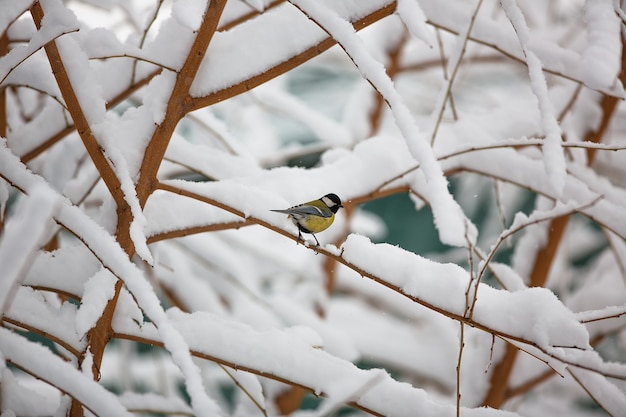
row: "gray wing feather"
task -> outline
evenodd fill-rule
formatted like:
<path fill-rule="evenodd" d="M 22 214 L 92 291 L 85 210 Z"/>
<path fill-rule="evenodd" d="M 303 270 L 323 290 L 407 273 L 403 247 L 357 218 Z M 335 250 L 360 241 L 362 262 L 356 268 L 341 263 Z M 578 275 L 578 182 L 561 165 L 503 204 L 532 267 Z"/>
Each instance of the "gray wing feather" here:
<path fill-rule="evenodd" d="M 332 213 L 329 209 L 328 212 L 326 212 L 314 206 L 305 205 L 298 206 L 292 207 L 288 209 L 282 210 L 271 210 L 271 211 L 283 213 L 288 214 L 295 216 L 314 215 L 322 217 L 331 217 Z"/>

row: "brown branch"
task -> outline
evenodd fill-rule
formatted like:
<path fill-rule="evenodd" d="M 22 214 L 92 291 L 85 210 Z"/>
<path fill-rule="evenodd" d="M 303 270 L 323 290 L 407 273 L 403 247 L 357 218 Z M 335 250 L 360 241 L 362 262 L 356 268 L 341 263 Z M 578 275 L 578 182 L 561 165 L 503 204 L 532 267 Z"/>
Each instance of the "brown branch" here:
<path fill-rule="evenodd" d="M 406 185 L 391 186 L 391 184 L 419 168 L 418 164 L 384 181 L 372 191 L 363 195 L 354 197 L 343 203 L 347 212 L 355 207 L 366 202 L 401 193 L 413 193 L 422 200 L 427 201 L 423 196 L 418 195 Z M 163 240 L 191 235 L 192 234 L 238 228 L 255 223 L 247 220 L 245 221 L 184 228 L 157 234 L 149 237 L 147 242 L 152 243 Z M 489 145 L 482 147 L 472 147 L 441 156 L 438 160 L 443 160 L 467 153 L 508 147 L 541 146 L 542 142 L 532 143 L 526 143 L 520 142 L 520 144 L 503 144 Z M 473 169 L 462 168 L 443 172 L 445 176 L 450 176 L 464 172 L 469 172 L 480 175 L 490 177 L 489 173 Z M 186 195 L 181 190 L 163 183 L 159 183 L 156 188 L 182 195 Z M 189 195 L 185 196 L 197 199 L 208 204 L 220 206 L 218 202 L 204 197 L 198 198 Z M 589 149 L 588 143 L 571 143 L 563 146 L 579 147 L 585 149 Z M 524 184 L 511 181 L 507 179 L 494 177 L 494 178 L 527 189 Z M 615 151 L 624 149 L 620 147 L 598 147 L 594 149 Z M 325 263 L 325 271 L 332 271 L 332 263 Z M 243 217 L 243 212 L 234 212 L 238 216 Z M 333 287 L 332 282 L 328 282 L 328 289 Z M 584 209 L 588 205 L 582 205 L 578 210 Z M 607 231 L 614 231 L 607 227 Z M 537 193 L 537 190 L 528 189 Z M 544 196 L 551 198 L 550 194 Z M 336 242 L 337 247 L 341 242 Z"/>
<path fill-rule="evenodd" d="M 274 380 L 299 389 L 305 392 L 315 392 L 316 395 L 327 396 L 326 392 L 319 392 L 319 390 L 285 378 L 279 375 L 266 372 L 244 365 L 228 361 L 222 358 L 207 354 L 196 350 L 190 349 L 190 354 L 195 357 L 213 362 L 217 364 Z M 157 340 L 151 339 L 141 336 L 130 334 L 120 333 L 116 333 L 115 337 L 121 339 L 130 340 L 139 343 L 147 344 L 153 346 L 164 347 L 163 343 Z M 367 408 L 353 401 L 346 404 L 376 416 L 381 416 L 375 410 Z M 515 341 L 528 344 L 530 343 L 515 337 Z M 530 345 L 540 350 L 538 346 L 531 342 Z M 494 335 L 494 331 L 489 331 Z"/>
<path fill-rule="evenodd" d="M 128 228 L 122 226 L 130 223 L 132 215 L 123 193 L 119 179 L 110 165 L 91 128 L 72 85 L 55 41 L 51 41 L 44 46 L 53 73 L 78 133 L 89 155 L 115 202 L 118 220 L 116 232 L 117 240 L 125 251 L 132 257 L 134 249 Z M 99 378 L 99 369 L 105 348 L 112 335 L 111 323 L 122 282 L 117 280 L 115 296 L 109 301 L 97 323 L 87 334 L 89 349 L 93 355 L 92 371 L 95 379 Z M 37 29 L 41 28 L 44 12 L 39 2 L 35 2 L 31 8 L 31 13 Z M 74 416 L 83 416 L 82 405 L 73 399 L 70 414 Z M 84 357 L 84 351 L 78 359 L 80 365 Z"/>
<path fill-rule="evenodd" d="M 286 384 L 290 386 L 299 388 L 306 392 L 312 392 L 325 397 L 328 393 L 321 392 L 313 387 L 309 387 L 300 383 L 292 381 L 283 377 L 265 372 L 249 367 L 229 361 L 191 349 L 190 354 L 195 357 L 213 362 L 219 365 L 246 372 Z M 158 347 L 165 347 L 162 342 L 144 337 L 130 334 L 116 333 L 115 338 L 123 339 Z M 366 412 L 375 416 L 382 416 L 375 411 L 362 406 L 355 402 L 351 402 L 346 405 L 348 405 Z"/>
<path fill-rule="evenodd" d="M 6 86 L 0 86 L 0 137 L 6 138 L 8 124 L 7 123 L 6 90 Z M 9 43 L 8 32 L 6 31 L 0 35 L 0 57 L 5 56 L 9 51 Z"/>
<path fill-rule="evenodd" d="M 217 30 L 220 32 L 224 32 L 229 30 L 236 26 L 241 24 L 251 19 L 260 15 L 266 11 L 285 3 L 285 0 L 275 0 L 265 6 L 265 8 L 262 13 L 255 10 L 248 13 L 242 15 L 234 19 L 219 26 Z"/>
<path fill-rule="evenodd" d="M 79 358 L 81 354 L 77 349 L 64 340 L 46 331 L 23 322 L 11 318 L 4 314 L 1 319 L 3 323 L 6 323 L 19 328 L 38 335 L 42 337 L 47 340 L 57 344 L 62 347 L 77 358 Z M 6 325 L 3 327 L 7 327 Z"/>
<path fill-rule="evenodd" d="M 242 220 L 238 221 L 200 226 L 190 227 L 182 229 L 178 229 L 166 232 L 159 233 L 148 237 L 147 240 L 148 244 L 164 240 L 167 240 L 191 235 L 201 233 L 225 230 L 236 229 L 254 224 L 253 222 Z"/>
<path fill-rule="evenodd" d="M 155 188 L 157 183 L 157 173 L 172 135 L 178 123 L 191 109 L 192 100 L 189 94 L 189 90 L 193 82 L 211 40 L 217 28 L 226 0 L 214 0 L 207 3 L 207 7 L 200 27 L 196 33 L 196 36 L 185 61 L 177 76 L 170 98 L 167 105 L 163 122 L 156 128 L 147 146 L 141 166 L 138 182 L 136 186 L 138 199 L 143 208 L 148 198 Z"/>
<path fill-rule="evenodd" d="M 7 133 L 8 125 L 6 99 L 7 101 L 6 90 L 6 86 L 0 86 L 0 136 L 1 140 L 5 140 Z M 0 35 L 0 57 L 2 57 L 8 53 L 9 49 L 9 40 L 7 30 Z M 3 233 L 6 215 L 6 204 L 0 204 L 0 234 Z"/>
<path fill-rule="evenodd" d="M 51 68 L 82 142 L 117 206 L 117 226 L 116 233 L 118 242 L 127 253 L 132 256 L 134 249 L 128 228 L 123 226 L 130 223 L 132 215 L 123 193 L 119 179 L 110 165 L 91 128 L 72 85 L 55 41 L 51 41 L 44 46 Z M 99 369 L 105 348 L 112 334 L 111 323 L 122 282 L 118 280 L 116 284 L 116 292 L 114 297 L 109 301 L 97 323 L 87 334 L 89 349 L 93 355 L 92 371 L 95 379 L 99 378 Z M 40 29 L 44 14 L 43 9 L 39 2 L 35 2 L 31 8 L 31 14 L 38 30 Z M 82 406 L 74 399 L 71 406 L 71 416 L 83 416 Z M 86 351 L 78 359 L 80 365 L 84 359 Z"/>
<path fill-rule="evenodd" d="M 57 83 L 82 141 L 93 162 L 104 181 L 117 206 L 118 216 L 127 211 L 128 205 L 125 200 L 121 189 L 120 182 L 104 154 L 93 133 L 69 78 L 66 68 L 56 44 L 56 39 L 44 45 L 44 48 Z M 41 24 L 44 16 L 44 12 L 39 2 L 35 2 L 31 9 L 31 14 L 34 22 L 38 30 L 41 29 Z"/>
<path fill-rule="evenodd" d="M 89 331 L 88 335 L 90 350 L 93 355 L 92 371 L 95 379 L 99 379 L 99 370 L 105 348 L 113 334 L 111 325 L 117 302 L 122 286 L 122 281 L 118 280 L 115 284 L 114 296 L 108 302 L 96 325 Z M 207 35 L 201 28 L 193 45 L 202 48 L 199 52 L 193 52 L 199 50 L 193 48 L 177 80 L 178 89 L 175 87 L 170 104 L 178 105 L 178 95 L 181 85 L 188 90 L 206 49 L 208 44 Z M 120 206 L 118 202 L 118 218 L 116 234 L 119 242 L 131 258 L 134 252 L 134 246 L 130 237 L 130 224 L 133 219 L 122 192 L 121 199 L 124 204 L 124 210 L 120 210 Z M 203 28 L 212 26 L 207 24 L 219 19 L 224 4 L 220 7 L 218 2 L 210 2 L 209 11 L 215 8 L 216 3 L 219 10 L 216 16 L 207 13 L 203 22 Z M 82 119 L 78 120 L 72 115 L 79 133 L 86 131 L 90 133 L 89 126 L 82 126 Z M 79 416 L 82 412 L 77 403 L 73 402 L 71 413 L 76 412 Z M 106 181 L 105 175 L 100 171 L 102 178 Z M 88 147 L 88 153 L 92 154 Z M 100 150 L 99 154 L 104 157 Z M 72 106 L 68 103 L 70 110 Z M 172 129 L 176 126 L 174 122 Z M 118 184 L 118 191 L 121 191 Z"/>
<path fill-rule="evenodd" d="M 328 37 L 315 45 L 260 74 L 247 79 L 239 83 L 217 91 L 206 96 L 191 98 L 189 111 L 195 110 L 209 106 L 250 90 L 274 78 L 287 72 L 292 69 L 317 56 L 337 43 L 332 37 Z M 394 2 L 352 23 L 356 31 L 358 31 L 395 12 L 396 8 L 396 3 Z"/>
<path fill-rule="evenodd" d="M 556 374 L 553 369 L 549 369 L 544 372 L 536 376 L 517 386 L 509 388 L 507 391 L 507 397 L 512 398 L 526 393 L 533 389 L 537 386 L 553 377 Z M 624 329 L 619 329 L 600 334 L 595 337 L 590 341 L 590 345 L 595 347 L 599 345 L 603 341 L 611 334 L 617 333 Z"/>

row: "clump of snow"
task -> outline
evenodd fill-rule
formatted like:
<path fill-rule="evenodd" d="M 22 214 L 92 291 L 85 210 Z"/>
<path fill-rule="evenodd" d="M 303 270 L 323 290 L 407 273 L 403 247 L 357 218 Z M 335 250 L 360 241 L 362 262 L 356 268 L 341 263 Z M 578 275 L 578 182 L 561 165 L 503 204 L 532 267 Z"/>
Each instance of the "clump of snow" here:
<path fill-rule="evenodd" d="M 36 252 L 43 243 L 42 239 L 46 238 L 51 229 L 50 222 L 59 205 L 59 200 L 55 194 L 43 187 L 38 187 L 33 190 L 32 195 L 22 200 L 17 209 L 18 215 L 11 218 L 0 238 L 0 268 L 3 272 L 3 276 L 0 282 L 0 314 L 4 313 L 11 302 L 10 298 L 13 294 L 28 270 Z"/>
<path fill-rule="evenodd" d="M 29 416 L 46 415 L 52 410 L 57 408 L 59 402 L 58 395 L 46 395 L 43 388 L 39 386 L 34 389 L 20 382 L 19 378 L 8 368 L 3 365 L 0 369 L 0 380 L 2 384 L 2 394 L 3 400 L 1 417 Z"/>
<path fill-rule="evenodd" d="M 54 354 L 45 346 L 32 342 L 10 330 L 0 328 L 0 351 L 5 359 L 9 360 L 18 366 L 46 381 L 53 381 L 55 386 L 77 399 L 88 409 L 95 414 L 101 416 L 124 416 L 131 417 L 132 415 L 120 403 L 117 397 L 91 378 L 79 371 L 70 363 L 65 361 L 60 357 Z"/>
<path fill-rule="evenodd" d="M 177 21 L 190 30 L 195 31 L 199 28 L 205 13 L 205 11 L 208 6 L 207 2 L 203 0 L 179 0 L 174 3 L 172 9 L 172 15 Z"/>
<path fill-rule="evenodd" d="M 351 234 L 342 245 L 343 257 L 346 261 L 380 281 L 389 285 L 423 305 L 436 311 L 444 311 L 459 318 L 465 316 L 467 303 L 466 293 L 470 287 L 469 273 L 458 265 L 449 263 L 439 263 L 388 244 L 372 244 L 367 238 Z M 565 346 L 576 346 L 582 349 L 589 349 L 588 332 L 577 320 L 574 314 L 559 301 L 550 290 L 542 288 L 532 288 L 511 293 L 507 291 L 495 289 L 484 284 L 479 284 L 473 316 L 475 322 L 499 333 L 529 340 L 547 349 L 552 345 Z"/>
<path fill-rule="evenodd" d="M 98 320 L 101 316 L 109 300 L 113 298 L 115 292 L 114 290 L 116 279 L 108 270 L 102 269 L 92 277 L 85 283 L 85 287 L 81 301 L 81 305 L 76 313 L 75 322 L 75 328 L 79 338 L 83 338 L 90 329 L 94 327 Z"/>
<path fill-rule="evenodd" d="M 425 23 L 427 23 L 427 19 L 417 0 L 399 0 L 397 6 L 397 12 L 402 20 L 413 36 L 420 39 L 425 42 L 428 46 L 433 47 L 435 41 L 432 32 Z"/>
<path fill-rule="evenodd" d="M 79 25 L 74 14 L 63 6 L 45 9 L 45 15 L 42 21 L 40 30 L 34 34 L 26 45 L 20 45 L 10 50 L 0 61 L 0 80 L 4 81 L 10 72 L 18 66 L 24 60 L 49 42 L 66 36 L 61 35 L 70 33 L 79 29 Z M 17 6 L 19 2 L 11 2 Z M 42 2 L 44 8 L 47 2 Z"/>
<path fill-rule="evenodd" d="M 561 131 L 553 105 L 548 95 L 547 82 L 543 73 L 542 64 L 537 56 L 529 47 L 530 36 L 529 29 L 521 10 L 517 5 L 515 0 L 502 1 L 502 5 L 517 34 L 525 56 L 528 67 L 532 89 L 538 100 L 543 130 L 546 136 L 543 149 L 544 155 L 544 167 L 546 171 L 547 177 L 559 196 L 565 185 L 566 168 L 565 163 L 565 157 L 561 143 Z"/>
<path fill-rule="evenodd" d="M 617 78 L 621 67 L 620 57 L 622 52 L 621 29 L 621 21 L 615 11 L 615 2 L 610 0 L 585 1 L 584 10 L 587 32 L 587 45 L 582 54 L 582 75 L 586 84 L 595 89 L 605 89 L 616 88 L 624 95 L 623 87 Z"/>
<path fill-rule="evenodd" d="M 91 125 L 97 124 L 103 121 L 106 113 L 105 102 L 103 95 L 103 91 L 100 84 L 97 80 L 88 58 L 79 45 L 71 36 L 65 36 L 57 39 L 56 43 L 65 69 L 72 86 L 72 90 L 76 96 L 87 121 Z"/>

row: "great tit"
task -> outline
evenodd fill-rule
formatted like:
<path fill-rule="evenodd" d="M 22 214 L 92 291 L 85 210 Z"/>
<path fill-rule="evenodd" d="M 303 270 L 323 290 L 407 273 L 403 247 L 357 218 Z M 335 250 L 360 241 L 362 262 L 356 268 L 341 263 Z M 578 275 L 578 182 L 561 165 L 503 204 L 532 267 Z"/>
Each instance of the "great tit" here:
<path fill-rule="evenodd" d="M 319 199 L 298 205 L 282 210 L 272 210 L 270 211 L 288 214 L 288 218 L 298 227 L 298 243 L 302 238 L 303 242 L 302 232 L 310 234 L 313 236 L 318 246 L 320 246 L 318 241 L 314 233 L 320 232 L 325 230 L 333 223 L 335 215 L 339 208 L 343 207 L 340 198 L 335 194 L 331 193 L 324 196 Z"/>

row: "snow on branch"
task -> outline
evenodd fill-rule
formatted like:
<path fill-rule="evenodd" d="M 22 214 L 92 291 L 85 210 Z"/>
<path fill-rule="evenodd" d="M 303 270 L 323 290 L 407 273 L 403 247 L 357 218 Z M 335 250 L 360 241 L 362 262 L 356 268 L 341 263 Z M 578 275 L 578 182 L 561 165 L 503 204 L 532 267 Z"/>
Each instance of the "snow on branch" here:
<path fill-rule="evenodd" d="M 39 343 L 32 342 L 12 331 L 0 327 L 0 352 L 4 358 L 27 372 L 32 374 L 65 392 L 77 399 L 94 414 L 99 416 L 132 417 L 132 413 L 128 412 L 125 407 L 121 405 L 117 397 L 91 378 L 78 370 L 70 363 L 64 360 Z"/>
<path fill-rule="evenodd" d="M 361 236 L 350 235 L 341 248 L 341 257 L 345 262 L 358 268 L 357 272 L 363 271 L 376 277 L 378 282 L 392 287 L 403 294 L 434 310 L 462 321 L 465 314 L 465 300 L 469 277 L 469 273 L 455 264 L 440 264 L 387 244 L 372 244 L 368 239 Z M 588 334 L 572 313 L 548 290 L 536 288 L 510 293 L 480 283 L 479 296 L 475 306 L 472 325 L 488 331 L 494 331 L 505 337 L 524 339 L 546 349 L 554 345 L 576 346 L 582 349 L 588 348 Z M 503 316 L 495 311 L 508 311 Z M 535 308 L 527 307 L 536 304 Z"/>
<path fill-rule="evenodd" d="M 542 63 L 529 46 L 530 38 L 529 30 L 523 15 L 515 0 L 502 0 L 502 5 L 516 32 L 526 58 L 532 90 L 538 100 L 542 125 L 545 136 L 545 144 L 543 148 L 544 156 L 544 166 L 548 179 L 554 188 L 557 194 L 561 193 L 565 185 L 565 157 L 562 146 L 561 129 L 556 118 L 554 107 L 548 95 L 548 86 L 542 70 Z"/>
<path fill-rule="evenodd" d="M 624 95 L 623 86 L 618 76 L 621 69 L 622 37 L 621 27 L 622 23 L 615 11 L 615 7 L 620 8 L 613 0 L 594 0 L 585 2 L 584 12 L 587 30 L 587 45 L 582 54 L 582 75 L 585 83 L 592 88 L 601 89 L 615 89 Z"/>
<path fill-rule="evenodd" d="M 55 8 L 54 13 L 50 13 L 42 22 L 41 28 L 32 37 L 26 45 L 14 48 L 0 60 L 0 84 L 4 83 L 15 68 L 22 63 L 29 57 L 42 48 L 48 43 L 65 35 L 79 30 L 79 24 L 75 16 L 68 10 L 64 8 Z"/>
<path fill-rule="evenodd" d="M 164 342 L 174 361 L 178 365 L 185 376 L 186 387 L 192 399 L 192 406 L 198 415 L 215 415 L 219 408 L 211 398 L 205 392 L 199 370 L 192 360 L 185 342 L 170 324 L 160 303 L 153 289 L 140 270 L 129 260 L 128 256 L 111 235 L 98 225 L 77 207 L 72 205 L 67 199 L 58 198 L 62 203 L 55 219 L 80 239 L 100 261 L 104 267 L 108 269 L 117 277 L 122 280 L 146 315 L 155 323 Z M 0 164 L 3 168 L 3 175 L 7 181 L 23 190 L 27 194 L 33 193 L 37 186 L 43 187 L 49 190 L 53 194 L 57 194 L 46 183 L 44 179 L 32 173 L 5 147 L 0 147 Z"/>
<path fill-rule="evenodd" d="M 336 357 L 319 348 L 320 341 L 317 335 L 304 327 L 281 329 L 258 330 L 239 322 L 204 312 L 188 314 L 172 309 L 167 312 L 175 327 L 184 337 L 195 355 L 232 367 L 304 387 L 318 395 L 346 395 L 339 393 L 348 391 L 348 398 L 357 407 L 371 413 L 401 417 L 414 415 L 416 409 L 439 416 L 454 416 L 456 411 L 454 405 L 438 403 L 424 391 L 396 381 L 387 373 L 379 369 L 366 370 L 360 369 L 350 362 Z M 122 337 L 159 343 L 157 332 L 147 326 L 140 327 L 121 327 L 116 329 Z M 463 415 L 482 417 L 495 416 L 512 416 L 517 415 L 506 411 L 462 408 Z"/>
<path fill-rule="evenodd" d="M 51 228 L 50 222 L 58 206 L 58 197 L 44 188 L 37 187 L 33 191 L 32 196 L 25 198 L 16 209 L 19 215 L 11 219 L 6 225 L 4 232 L 0 237 L 0 268 L 2 275 L 0 282 L 0 317 L 8 310 L 8 305 L 12 302 L 11 298 L 31 264 L 35 253 L 43 243 L 41 240 L 47 236 Z"/>

